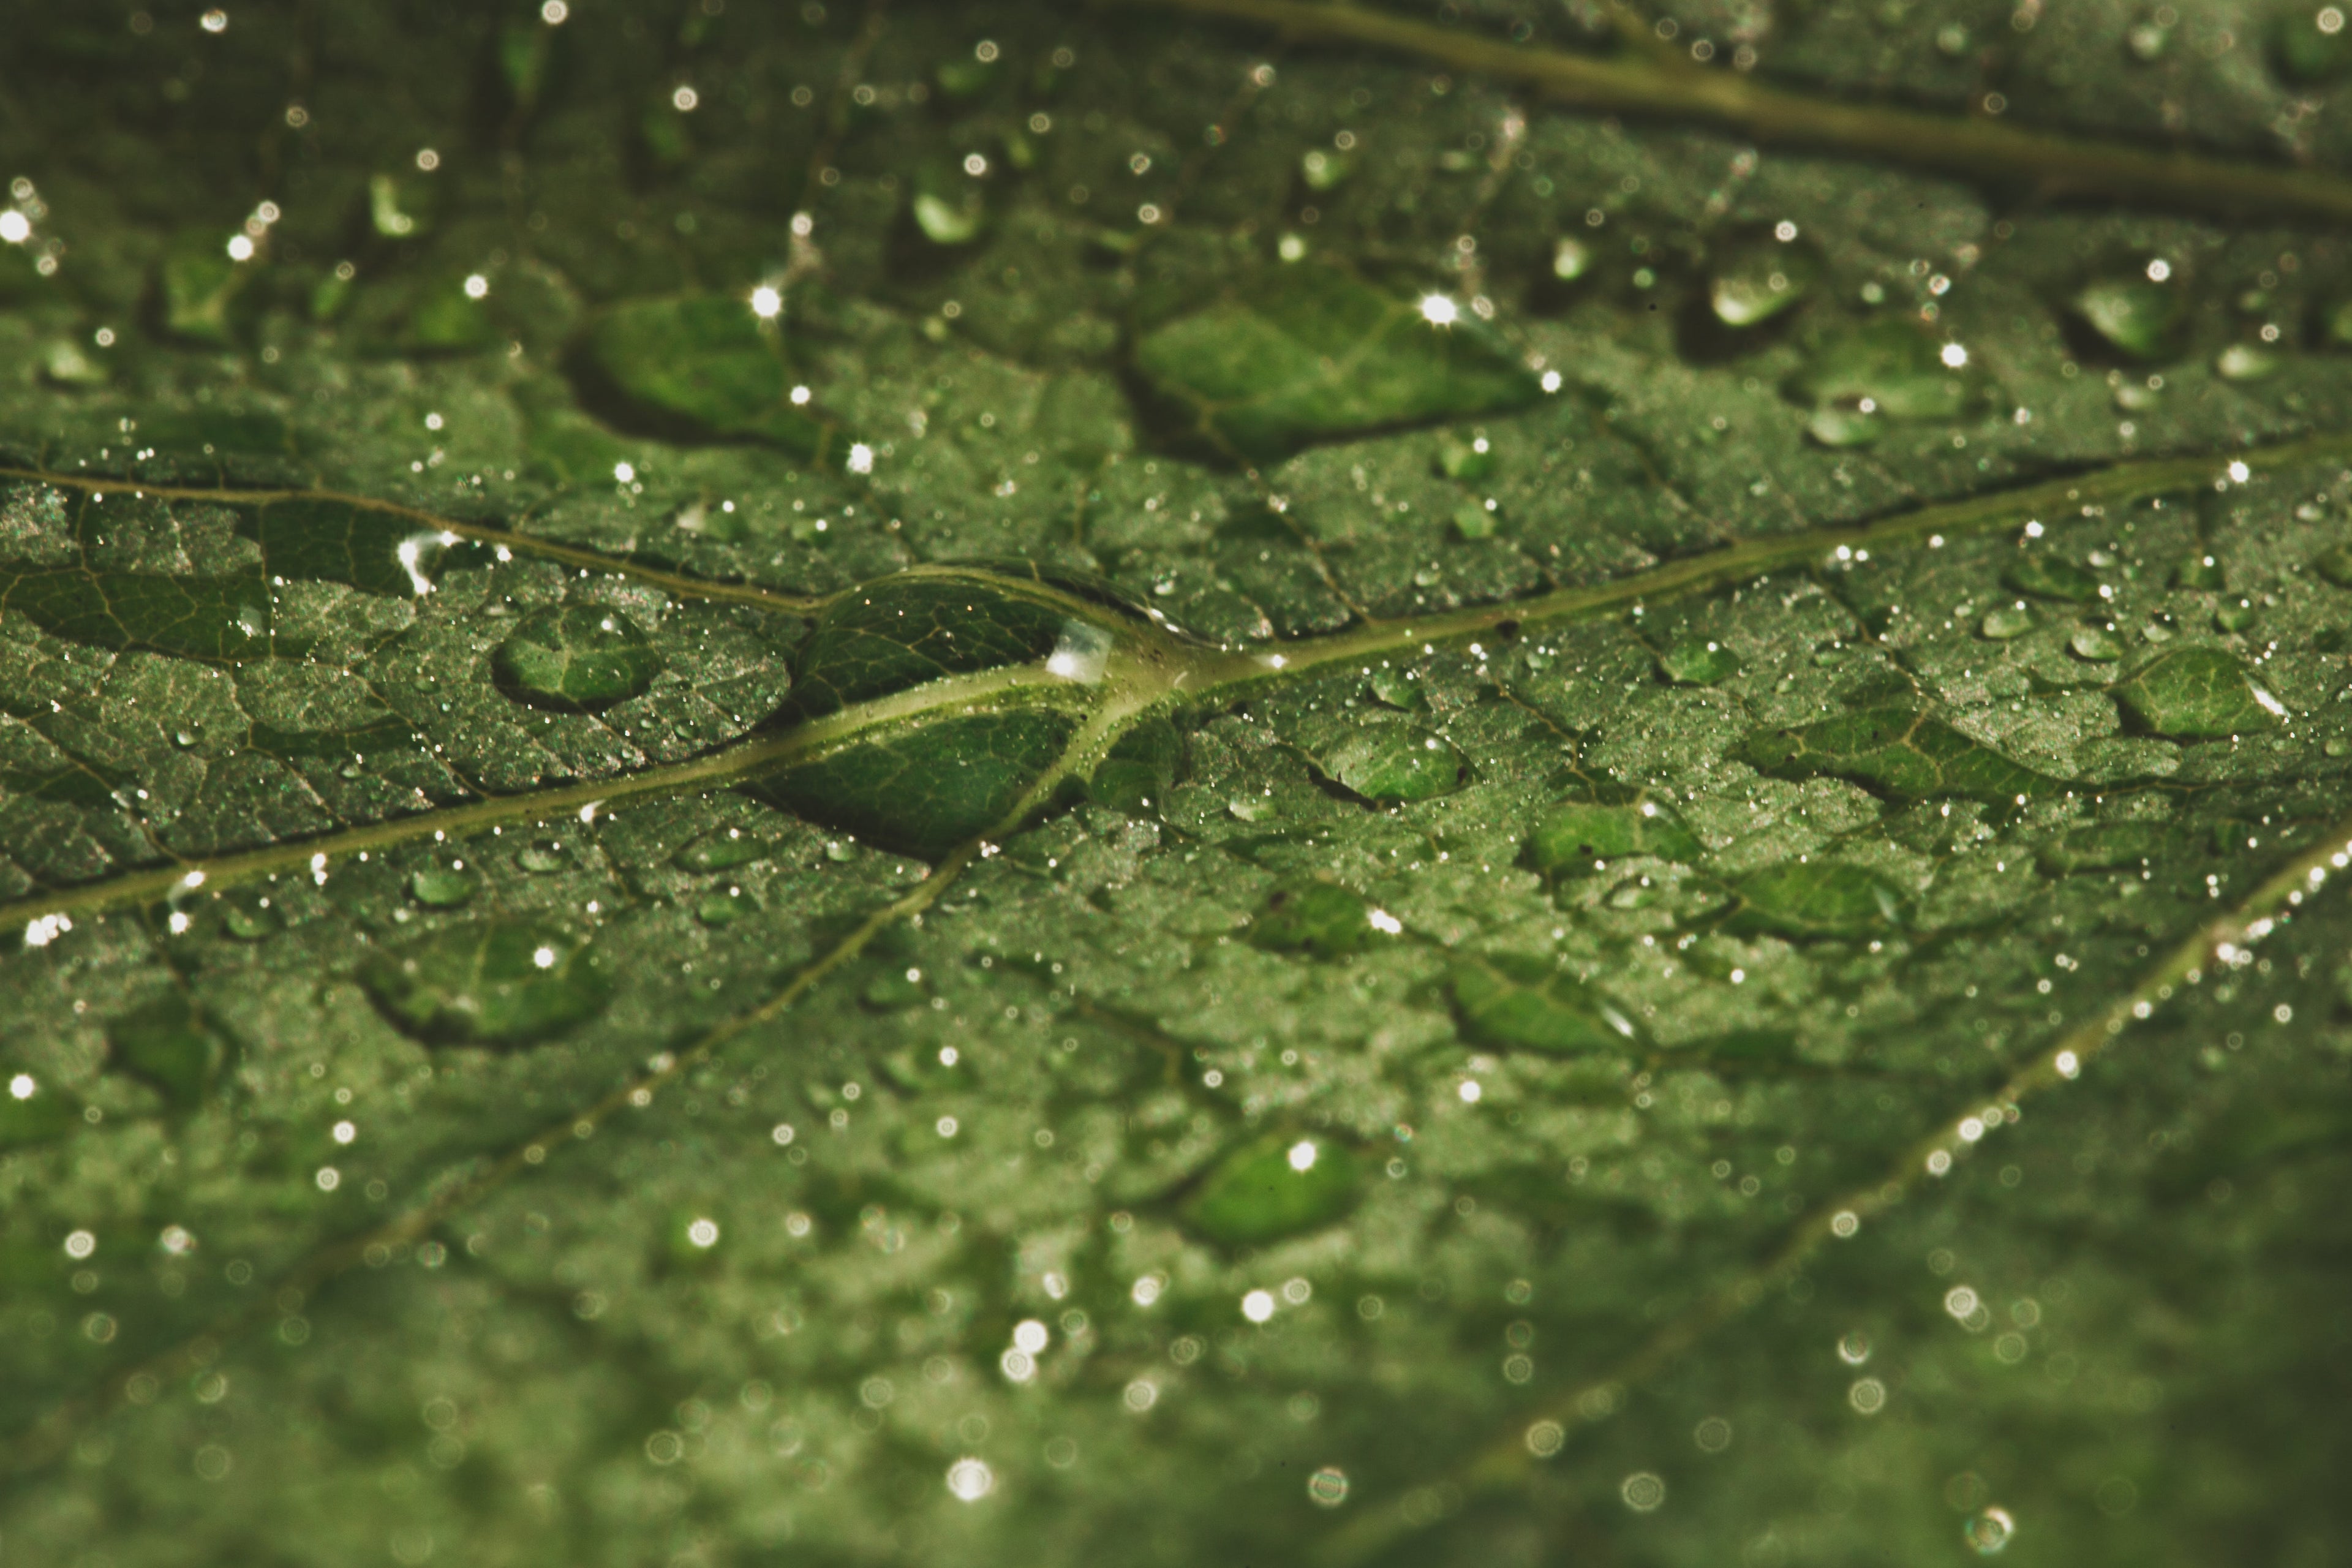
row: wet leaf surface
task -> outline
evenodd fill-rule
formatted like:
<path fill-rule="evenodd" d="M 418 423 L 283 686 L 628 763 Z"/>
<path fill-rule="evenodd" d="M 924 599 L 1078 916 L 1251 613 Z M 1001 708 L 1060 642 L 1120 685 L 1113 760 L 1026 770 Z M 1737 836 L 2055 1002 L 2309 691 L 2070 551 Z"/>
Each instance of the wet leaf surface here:
<path fill-rule="evenodd" d="M 1591 7 L 1025 7 L 613 4 L 486 11 L 8 8 L 0 318 L 0 1541 L 34 1563 L 2283 1563 L 2338 1561 L 2348 1068 L 2352 386 L 2343 376 L 2341 39 L 2317 7 L 1663 6 L 1622 19 Z"/>

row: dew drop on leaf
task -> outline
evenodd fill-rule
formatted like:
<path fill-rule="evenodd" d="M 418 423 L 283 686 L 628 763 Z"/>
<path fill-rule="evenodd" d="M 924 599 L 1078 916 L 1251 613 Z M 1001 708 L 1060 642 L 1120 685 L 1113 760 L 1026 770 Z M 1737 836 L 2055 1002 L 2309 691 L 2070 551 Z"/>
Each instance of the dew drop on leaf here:
<path fill-rule="evenodd" d="M 1447 986 L 1466 1035 L 1486 1045 L 1563 1054 L 1628 1050 L 1638 1039 L 1633 1022 L 1620 1008 L 1577 978 L 1544 961 L 1521 954 L 1469 955 L 1456 962 L 1448 973 Z"/>
<path fill-rule="evenodd" d="M 1534 868 L 1547 875 L 1576 874 L 1591 868 L 1594 861 L 1610 861 L 1629 855 L 1653 856 L 1672 861 L 1693 862 L 1703 854 L 1703 846 L 1674 813 L 1654 802 L 1618 805 L 1570 804 L 1555 808 L 1542 818 L 1528 842 L 1528 857 Z"/>
<path fill-rule="evenodd" d="M 2174 739 L 2219 739 L 2248 731 L 2274 729 L 2285 716 L 2284 706 L 2253 681 L 2242 663 L 2228 652 L 2210 647 L 2184 647 L 2165 654 L 2140 668 L 2116 689 L 2116 698 L 2126 714 L 2147 731 Z"/>
<path fill-rule="evenodd" d="M 1352 1210 L 1361 1197 L 1362 1173 L 1360 1160 L 1349 1148 L 1326 1136 L 1277 1131 L 1234 1149 L 1213 1165 L 1185 1209 L 1191 1226 L 1211 1239 L 1230 1246 L 1257 1246 L 1334 1224 Z"/>
<path fill-rule="evenodd" d="M 492 666 L 500 686 L 525 702 L 561 709 L 593 711 L 645 692 L 660 670 L 661 658 L 645 632 L 621 609 L 588 602 L 537 609 L 525 616 L 496 650 Z"/>
<path fill-rule="evenodd" d="M 2168 261 L 2152 259 L 2137 268 L 2098 278 L 2084 285 L 2069 300 L 2073 314 L 2108 348 L 2129 360 L 2157 363 L 2177 357 L 2185 345 L 2189 311 L 2187 292 Z"/>
<path fill-rule="evenodd" d="M 1822 268 L 1818 256 L 1803 242 L 1784 242 L 1767 231 L 1738 237 L 1723 247 L 1714 258 L 1708 280 L 1708 305 L 1715 318 L 1727 328 L 1745 329 L 1768 321 L 1800 305 L 1810 294 Z"/>
<path fill-rule="evenodd" d="M 1736 883 L 1740 901 L 1731 921 L 1735 928 L 1762 931 L 1794 939 L 1852 939 L 1888 933 L 1904 924 L 1908 901 L 1901 888 L 1875 871 L 1848 862 L 1815 859 L 1783 862 L 1749 875 Z"/>
<path fill-rule="evenodd" d="M 549 1037 L 597 1014 L 609 999 L 613 983 L 593 945 L 561 929 L 539 921 L 494 919 L 452 925 L 378 954 L 362 965 L 359 979 L 387 1019 L 404 1031 L 432 1044 L 517 1046 Z"/>

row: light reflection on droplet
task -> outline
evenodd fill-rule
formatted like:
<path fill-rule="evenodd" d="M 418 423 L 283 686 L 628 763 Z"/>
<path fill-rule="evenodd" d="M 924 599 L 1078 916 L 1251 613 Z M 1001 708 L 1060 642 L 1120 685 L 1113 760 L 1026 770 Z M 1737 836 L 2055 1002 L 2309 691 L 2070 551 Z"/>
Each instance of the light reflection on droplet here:
<path fill-rule="evenodd" d="M 1025 1320 L 1015 1326 L 1013 1335 L 1013 1343 L 1017 1349 L 1033 1356 L 1042 1352 L 1049 1342 L 1050 1334 L 1045 1325 L 1038 1320 Z"/>
<path fill-rule="evenodd" d="M 948 1470 L 946 1479 L 948 1489 L 959 1500 L 968 1503 L 976 1502 L 989 1494 L 994 1484 L 993 1473 L 989 1466 L 979 1458 L 967 1457 L 957 1460 Z"/>
<path fill-rule="evenodd" d="M 1318 1505 L 1326 1508 L 1337 1508 L 1346 1500 L 1349 1488 L 1349 1481 L 1345 1472 L 1337 1467 L 1328 1466 L 1316 1471 L 1308 1479 L 1307 1489 L 1310 1499 Z"/>
<path fill-rule="evenodd" d="M 1460 309 L 1456 302 L 1443 295 L 1430 294 L 1423 297 L 1419 303 L 1420 311 L 1425 321 L 1434 326 L 1451 326 L 1459 320 Z"/>
<path fill-rule="evenodd" d="M 1255 1289 L 1245 1293 L 1241 1304 L 1242 1314 L 1252 1323 L 1263 1323 L 1270 1320 L 1276 1310 L 1276 1302 L 1272 1292 L 1263 1289 Z"/>
<path fill-rule="evenodd" d="M 2005 1548 L 2015 1532 L 2014 1520 L 2005 1510 L 1996 1505 L 1987 1508 L 1965 1522 L 1962 1533 L 1968 1543 L 1981 1555 L 1994 1555 Z"/>

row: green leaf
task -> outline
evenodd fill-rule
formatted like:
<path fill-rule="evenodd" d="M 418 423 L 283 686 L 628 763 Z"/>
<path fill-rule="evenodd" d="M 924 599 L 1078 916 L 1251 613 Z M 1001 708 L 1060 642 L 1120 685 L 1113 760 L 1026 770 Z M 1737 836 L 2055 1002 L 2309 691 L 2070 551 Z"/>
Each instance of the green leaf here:
<path fill-rule="evenodd" d="M 1498 412 L 1521 406 L 1542 395 L 1538 382 L 1463 302 L 1436 292 L 1415 298 L 1389 294 L 1345 271 L 1317 263 L 1253 273 L 1239 289 L 1142 332 L 1134 350 L 1139 372 L 1158 393 L 1181 406 L 1199 435 L 1247 459 L 1270 461 L 1307 445 L 1390 426 Z"/>
<path fill-rule="evenodd" d="M 303 6 L 14 8 L 0 232 L 0 1541 L 35 1563 L 1296 1563 L 1329 1568 L 1560 1557 L 1632 1564 L 2331 1562 L 2341 1514 L 2344 1067 L 2352 1033 L 2352 731 L 2345 155 L 2321 6 L 1637 6 L 1481 5 L 777 6 L 507 0 L 454 26 L 323 0 Z"/>

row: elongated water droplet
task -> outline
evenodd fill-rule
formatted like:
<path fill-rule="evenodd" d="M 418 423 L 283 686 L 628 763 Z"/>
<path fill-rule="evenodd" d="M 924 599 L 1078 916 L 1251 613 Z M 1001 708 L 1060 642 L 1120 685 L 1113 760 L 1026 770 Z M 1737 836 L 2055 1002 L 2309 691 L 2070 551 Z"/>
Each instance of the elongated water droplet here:
<path fill-rule="evenodd" d="M 511 1047 L 538 1040 L 575 1025 L 601 1011 L 612 991 L 611 978 L 592 945 L 560 929 L 537 921 L 490 920 L 451 926 L 376 956 L 362 971 L 360 980 L 387 1018 L 404 1031 L 433 1043 Z"/>

